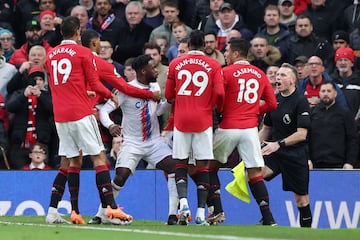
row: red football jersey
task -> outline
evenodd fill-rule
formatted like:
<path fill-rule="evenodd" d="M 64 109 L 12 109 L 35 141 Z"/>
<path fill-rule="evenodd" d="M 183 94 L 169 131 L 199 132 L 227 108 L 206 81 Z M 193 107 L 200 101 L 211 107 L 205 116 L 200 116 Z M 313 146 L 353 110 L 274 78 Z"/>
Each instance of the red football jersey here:
<path fill-rule="evenodd" d="M 99 77 L 96 70 L 96 66 L 93 54 L 90 49 L 84 47 L 77 44 L 73 41 L 68 40 L 64 40 L 61 44 L 54 48 L 48 53 L 45 65 L 45 67 L 49 75 L 48 76 L 49 85 L 51 90 L 54 112 L 54 117 L 56 122 L 66 122 L 79 120 L 86 116 L 93 114 L 93 101 L 87 94 L 86 90 L 91 90 L 106 98 L 111 98 L 111 92 L 99 81 Z"/>
<path fill-rule="evenodd" d="M 221 65 L 215 60 L 206 56 L 202 52 L 196 51 L 190 51 L 188 54 L 174 59 L 170 62 L 168 73 L 168 78 L 166 82 L 165 97 L 169 100 L 175 100 L 174 124 L 177 129 L 183 132 L 201 132 L 213 125 L 212 114 L 212 109 L 215 104 L 218 111 L 222 111 L 222 108 L 224 96 L 224 89 Z"/>
<path fill-rule="evenodd" d="M 95 56 L 96 66 L 97 66 L 100 79 L 103 83 L 107 82 L 108 83 L 114 88 L 125 94 L 135 98 L 147 99 L 151 99 L 153 97 L 153 93 L 151 91 L 143 89 L 138 88 L 131 85 L 126 82 L 119 73 L 116 72 L 116 69 L 114 65 L 110 63 L 98 56 Z"/>
<path fill-rule="evenodd" d="M 267 112 L 276 108 L 277 104 L 275 96 L 271 85 L 264 72 L 258 68 L 250 64 L 246 61 L 238 61 L 231 65 L 223 68 L 225 91 L 225 100 L 223 110 L 223 118 L 218 128 L 229 129 L 241 129 L 250 128 L 258 126 L 258 116 L 260 113 Z M 260 100 L 264 100 L 265 102 L 260 108 Z"/>

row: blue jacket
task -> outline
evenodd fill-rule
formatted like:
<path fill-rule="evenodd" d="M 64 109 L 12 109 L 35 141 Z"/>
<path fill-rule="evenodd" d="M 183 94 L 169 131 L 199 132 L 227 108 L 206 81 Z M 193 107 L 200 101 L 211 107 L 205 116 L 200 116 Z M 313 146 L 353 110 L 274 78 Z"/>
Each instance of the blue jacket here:
<path fill-rule="evenodd" d="M 335 100 L 338 104 L 344 107 L 348 108 L 348 106 L 344 95 L 341 89 L 336 85 L 337 96 Z M 303 94 L 305 93 L 306 85 L 309 83 L 310 79 L 311 78 L 307 77 L 303 80 L 299 81 L 298 86 L 298 91 Z M 326 81 L 332 82 L 333 81 L 332 79 L 328 73 L 324 72 L 322 75 L 323 79 Z"/>

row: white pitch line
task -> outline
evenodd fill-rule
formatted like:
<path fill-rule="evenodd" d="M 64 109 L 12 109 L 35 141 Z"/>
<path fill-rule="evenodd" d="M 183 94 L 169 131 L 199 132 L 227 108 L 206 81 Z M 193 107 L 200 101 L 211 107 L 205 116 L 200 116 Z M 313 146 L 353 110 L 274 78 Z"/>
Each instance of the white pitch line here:
<path fill-rule="evenodd" d="M 42 227 L 58 227 L 60 226 L 64 228 L 80 229 L 97 230 L 105 231 L 124 232 L 130 232 L 144 234 L 162 235 L 169 236 L 174 236 L 194 238 L 216 239 L 220 240 L 276 240 L 273 239 L 253 238 L 233 236 L 229 235 L 225 236 L 202 234 L 191 234 L 175 232 L 157 231 L 146 230 L 140 229 L 131 229 L 123 227 L 117 228 L 112 228 L 104 227 L 106 228 L 101 228 L 90 226 L 68 225 L 62 224 L 64 225 L 56 224 L 40 224 L 30 223 L 10 222 L 6 222 L 0 221 L 0 224 L 11 225 L 31 226 Z M 280 239 L 276 239 L 277 240 L 282 240 Z"/>

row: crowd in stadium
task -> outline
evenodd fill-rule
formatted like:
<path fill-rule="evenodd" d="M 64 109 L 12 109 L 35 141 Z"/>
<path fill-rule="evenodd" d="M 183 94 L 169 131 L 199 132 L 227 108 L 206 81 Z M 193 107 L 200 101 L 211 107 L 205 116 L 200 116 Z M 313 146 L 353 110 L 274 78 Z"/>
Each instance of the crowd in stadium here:
<path fill-rule="evenodd" d="M 65 16 L 79 17 L 82 30 L 91 29 L 97 31 L 101 39 L 97 54 L 102 58 L 114 65 L 118 73 L 129 82 L 137 77 L 132 65 L 134 58 L 142 54 L 147 54 L 152 57 L 159 72 L 157 80 L 161 89 L 161 98 L 165 100 L 164 92 L 167 77 L 168 65 L 179 55 L 189 51 L 187 41 L 190 32 L 197 28 L 205 33 L 205 54 L 217 60 L 224 68 L 227 64 L 223 55 L 230 38 L 241 38 L 247 40 L 250 45 L 247 61 L 265 72 L 276 93 L 276 73 L 282 63 L 289 63 L 296 68 L 298 81 L 297 88 L 308 99 L 309 105 L 313 110 L 321 101 L 319 94 L 321 84 L 328 80 L 336 84 L 336 101 L 340 106 L 337 112 L 323 111 L 314 111 L 312 127 L 308 135 L 310 166 L 316 168 L 339 168 L 350 169 L 359 167 L 359 152 L 358 129 L 360 114 L 360 7 L 357 0 L 226 0 L 144 0 L 138 1 L 115 0 L 0 0 L 0 135 L 1 169 L 57 169 L 61 160 L 57 153 L 59 143 L 54 121 L 51 96 L 48 81 L 48 74 L 44 67 L 47 53 L 62 42 L 60 26 Z M 109 159 L 114 166 L 117 152 L 121 146 L 121 139 L 112 137 L 108 130 L 98 122 Z M 113 122 L 121 124 L 122 112 L 118 110 L 112 113 Z M 166 126 L 170 111 L 159 118 L 161 130 Z M 105 102 L 100 98 L 94 108 L 94 114 L 98 115 L 99 106 Z M 91 162 L 85 159 L 83 168 L 91 168 Z M 147 167 L 143 162 L 137 168 Z M 259 116 L 259 127 L 263 126 Z M 115 86 L 106 85 L 110 90 Z"/>

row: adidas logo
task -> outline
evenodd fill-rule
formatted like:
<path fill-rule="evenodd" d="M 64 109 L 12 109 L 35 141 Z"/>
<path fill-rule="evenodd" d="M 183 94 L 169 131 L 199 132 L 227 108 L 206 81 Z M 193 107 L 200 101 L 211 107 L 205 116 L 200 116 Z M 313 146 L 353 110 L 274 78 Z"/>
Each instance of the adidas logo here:
<path fill-rule="evenodd" d="M 268 204 L 266 201 L 262 200 L 259 204 L 260 207 L 265 206 L 269 205 Z"/>
<path fill-rule="evenodd" d="M 109 190 L 104 187 L 102 189 L 103 194 L 104 193 L 105 193 L 109 191 Z"/>

